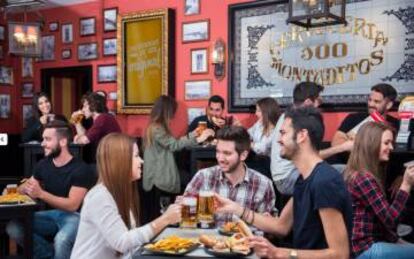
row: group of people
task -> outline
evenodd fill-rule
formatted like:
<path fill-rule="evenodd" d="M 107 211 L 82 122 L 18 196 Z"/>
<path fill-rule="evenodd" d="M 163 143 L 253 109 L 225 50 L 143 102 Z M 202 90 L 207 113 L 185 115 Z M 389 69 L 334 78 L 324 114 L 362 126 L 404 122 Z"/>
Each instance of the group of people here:
<path fill-rule="evenodd" d="M 179 138 L 172 135 L 170 126 L 177 109 L 177 102 L 171 97 L 161 96 L 154 104 L 144 136 L 144 160 L 139 157 L 139 149 L 134 139 L 120 132 L 120 127 L 104 126 L 114 119 L 98 104 L 102 97 L 84 98 L 82 113 L 94 120 L 89 131 L 77 122 L 75 141 L 86 144 L 96 143 L 96 158 L 97 182 L 90 167 L 70 154 L 68 146 L 72 139 L 72 129 L 62 120 L 49 118 L 39 100 L 39 122 L 42 126 L 42 146 L 47 157 L 38 163 L 31 178 L 19 187 L 19 191 L 44 202 L 49 210 L 36 212 L 34 216 L 34 256 L 40 258 L 114 258 L 131 255 L 138 247 L 152 239 L 164 228 L 181 220 L 181 202 L 183 196 L 195 196 L 205 188 L 215 193 L 216 211 L 215 222 L 219 225 L 238 217 L 266 233 L 282 237 L 292 233 L 292 244 L 290 248 L 277 247 L 264 237 L 256 236 L 249 239 L 249 243 L 259 257 L 274 258 L 412 258 L 414 247 L 398 237 L 396 229 L 414 183 L 414 166 L 407 167 L 397 190 L 389 203 L 384 186 L 385 166 L 389 160 L 393 147 L 396 123 L 388 113 L 397 95 L 395 89 L 386 83 L 372 87 L 368 102 L 368 112 L 360 114 L 350 114 L 341 125 L 329 148 L 321 149 L 325 128 L 322 116 L 318 108 L 322 101 L 321 94 L 323 87 L 312 82 L 303 82 L 296 85 L 293 91 L 293 103 L 282 115 L 276 101 L 269 97 L 258 101 L 256 107 L 257 122 L 248 130 L 235 118 L 224 115 L 224 99 L 213 95 L 209 100 L 205 116 L 198 117 L 190 124 L 186 135 Z M 180 173 L 174 155 L 176 151 L 203 143 L 213 137 L 216 139 L 216 166 L 201 169 L 181 191 Z M 271 179 L 246 165 L 251 152 L 270 157 Z M 7 225 L 7 233 L 21 245 L 23 240 L 21 223 L 14 221 Z M 274 215 L 276 195 L 274 185 L 279 193 L 291 197 L 278 215 Z M 324 159 L 348 151 L 349 158 L 344 165 L 329 165 Z M 385 117 L 390 123 L 367 122 L 359 126 L 374 110 Z M 161 215 L 159 201 L 164 197 L 176 200 Z M 138 194 L 136 180 L 142 179 L 142 197 Z M 206 122 L 207 129 L 199 131 L 199 121 Z M 352 131 L 357 125 L 358 131 Z"/>

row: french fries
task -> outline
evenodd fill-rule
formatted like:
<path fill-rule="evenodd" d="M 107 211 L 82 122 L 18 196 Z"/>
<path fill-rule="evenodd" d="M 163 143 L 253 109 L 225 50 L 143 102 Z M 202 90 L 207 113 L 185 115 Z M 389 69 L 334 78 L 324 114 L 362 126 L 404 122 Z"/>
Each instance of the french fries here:
<path fill-rule="evenodd" d="M 1 195 L 0 198 L 0 203 L 21 203 L 30 202 L 32 201 L 31 198 L 26 195 L 19 194 L 17 193 L 14 193 L 12 194 Z"/>
<path fill-rule="evenodd" d="M 150 244 L 146 245 L 145 248 L 155 251 L 160 251 L 168 253 L 179 253 L 189 249 L 189 248 L 197 243 L 195 242 L 191 239 L 178 237 L 178 236 L 173 235 L 166 238 L 157 241 L 157 242 Z"/>

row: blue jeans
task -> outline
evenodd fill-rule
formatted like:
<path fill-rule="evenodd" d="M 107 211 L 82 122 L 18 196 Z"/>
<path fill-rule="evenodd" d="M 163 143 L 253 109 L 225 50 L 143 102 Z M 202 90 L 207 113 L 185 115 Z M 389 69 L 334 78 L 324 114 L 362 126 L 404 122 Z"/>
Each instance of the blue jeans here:
<path fill-rule="evenodd" d="M 34 258 L 46 258 L 65 259 L 70 257 L 73 245 L 76 237 L 79 221 L 79 213 L 75 212 L 76 213 L 67 212 L 60 210 L 48 210 L 46 211 L 39 211 L 34 213 L 33 226 L 33 246 Z M 24 239 L 23 225 L 18 221 L 10 221 L 7 226 L 6 230 L 9 236 L 16 241 L 19 245 L 23 246 L 23 237 Z"/>
<path fill-rule="evenodd" d="M 372 245 L 369 249 L 365 251 L 356 258 L 359 259 L 388 259 L 392 258 L 405 259 L 410 259 L 414 258 L 414 244 L 399 244 L 395 243 L 377 242 Z"/>

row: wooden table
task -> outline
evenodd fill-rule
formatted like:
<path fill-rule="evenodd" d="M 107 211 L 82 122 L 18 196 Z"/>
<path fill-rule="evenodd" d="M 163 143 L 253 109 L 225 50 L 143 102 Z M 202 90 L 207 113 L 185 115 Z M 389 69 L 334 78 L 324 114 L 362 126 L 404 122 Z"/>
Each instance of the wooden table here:
<path fill-rule="evenodd" d="M 23 148 L 24 164 L 24 177 L 29 177 L 32 175 L 32 171 L 35 165 L 40 159 L 39 157 L 44 157 L 44 151 L 39 142 L 30 142 L 26 143 L 23 143 L 19 145 L 19 147 Z M 74 157 L 77 157 L 82 159 L 83 153 L 83 148 L 84 144 L 76 144 L 72 143 L 69 145 L 69 149 L 71 153 Z"/>
<path fill-rule="evenodd" d="M 154 240 L 155 241 L 172 235 L 176 235 L 181 237 L 190 238 L 198 238 L 201 234 L 212 235 L 219 235 L 218 230 L 216 229 L 196 229 L 174 228 L 170 227 L 163 230 Z M 183 257 L 187 259 L 208 258 L 218 258 L 206 253 L 202 245 L 193 251 L 183 256 Z M 152 254 L 149 252 L 142 251 L 141 249 L 134 254 L 132 258 L 135 259 L 143 258 L 152 259 L 158 258 L 162 259 L 174 257 L 176 258 L 178 256 L 156 255 Z M 249 256 L 243 257 L 238 258 L 254 259 L 258 258 L 254 253 Z"/>
<path fill-rule="evenodd" d="M 21 258 L 29 259 L 33 257 L 33 214 L 36 209 L 38 205 L 35 202 L 30 204 L 12 205 L 0 205 L 0 221 L 7 222 L 13 219 L 17 219 L 21 221 L 23 225 L 24 229 L 24 240 L 23 257 Z"/>

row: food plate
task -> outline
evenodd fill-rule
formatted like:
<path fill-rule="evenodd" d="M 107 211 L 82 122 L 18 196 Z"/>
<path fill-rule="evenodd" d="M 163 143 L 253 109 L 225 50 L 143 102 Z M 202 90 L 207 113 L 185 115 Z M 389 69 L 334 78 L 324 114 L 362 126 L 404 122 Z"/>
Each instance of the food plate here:
<path fill-rule="evenodd" d="M 225 236 L 231 236 L 237 233 L 239 233 L 239 231 L 234 230 L 230 230 L 226 229 L 223 227 L 219 227 L 218 229 L 218 233 Z"/>
<path fill-rule="evenodd" d="M 153 254 L 172 255 L 184 255 L 196 249 L 200 244 L 192 239 L 177 237 L 179 236 L 170 236 L 165 238 L 164 238 L 154 242 L 146 244 L 143 248 L 143 251 L 149 252 Z"/>
<path fill-rule="evenodd" d="M 0 198 L 0 205 L 7 205 L 26 204 L 34 204 L 34 201 L 28 196 L 15 193 L 16 194 L 11 194 L 1 195 Z"/>
<path fill-rule="evenodd" d="M 252 249 L 249 250 L 251 251 L 247 254 L 244 254 L 236 252 L 230 250 L 230 252 L 223 252 L 217 251 L 211 248 L 204 247 L 206 253 L 216 257 L 234 258 L 246 257 L 252 254 Z"/>

